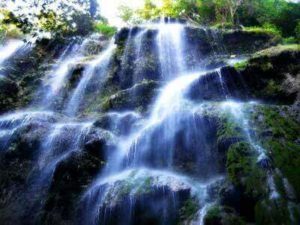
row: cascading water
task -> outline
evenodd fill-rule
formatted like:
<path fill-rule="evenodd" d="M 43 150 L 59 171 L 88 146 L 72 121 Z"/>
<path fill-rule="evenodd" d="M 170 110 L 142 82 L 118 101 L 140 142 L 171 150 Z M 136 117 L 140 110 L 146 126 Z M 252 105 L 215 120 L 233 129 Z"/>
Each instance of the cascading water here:
<path fill-rule="evenodd" d="M 267 200 L 276 201 L 281 198 L 275 182 L 275 175 L 283 179 L 286 192 L 290 185 L 277 168 L 269 168 L 270 160 L 267 153 L 255 138 L 247 112 L 247 106 L 255 103 L 241 103 L 232 100 L 232 87 L 227 86 L 229 82 L 222 72 L 229 68 L 217 68 L 220 64 L 211 64 L 212 70 L 205 70 L 201 66 L 206 59 L 198 49 L 189 54 L 194 36 L 187 32 L 193 32 L 180 23 L 169 19 L 160 22 L 122 30 L 101 53 L 95 48 L 88 56 L 84 53 L 87 41 L 71 43 L 65 48 L 42 80 L 36 99 L 28 108 L 0 116 L 0 150 L 12 154 L 20 154 L 13 149 L 21 135 L 25 151 L 33 155 L 28 182 L 30 186 L 26 193 L 38 201 L 43 211 L 53 207 L 55 217 L 57 211 L 74 216 L 74 221 L 81 225 L 135 225 L 139 224 L 172 225 L 178 223 L 204 225 L 207 212 L 215 205 L 223 207 L 219 201 L 221 188 L 226 188 L 230 180 L 225 175 L 225 154 L 231 150 L 223 146 L 236 141 L 247 142 L 254 150 L 255 165 L 266 168 Z M 239 126 L 237 137 L 227 137 L 223 127 L 227 118 L 233 119 Z M 225 47 L 214 42 L 214 46 L 203 46 L 204 51 L 211 51 L 212 58 L 220 56 L 223 62 Z M 219 43 L 222 39 L 215 33 L 207 33 L 207 38 Z M 190 96 L 194 85 L 200 93 L 198 99 Z M 95 36 L 96 45 L 103 40 Z M 205 87 L 206 81 L 212 82 L 212 86 Z M 34 192 L 41 193 L 42 197 L 35 197 Z M 150 94 L 145 94 L 149 89 L 156 89 Z M 76 207 L 63 208 L 58 204 Z M 155 82 L 155 87 L 146 85 Z M 74 224 L 68 220 L 65 224 Z M 110 107 L 115 104 L 120 107 Z M 131 102 L 140 101 L 136 104 Z"/>
<path fill-rule="evenodd" d="M 180 74 L 184 73 L 186 69 L 184 61 L 184 27 L 182 24 L 174 23 L 166 23 L 162 22 L 158 24 L 157 47 L 158 45 L 159 58 L 161 69 L 162 75 L 166 80 L 171 79 Z"/>
<path fill-rule="evenodd" d="M 60 94 L 62 89 L 66 82 L 68 77 L 70 76 L 73 70 L 72 65 L 82 57 L 81 52 L 84 45 L 80 46 L 77 44 L 70 44 L 64 51 L 53 67 L 48 74 L 48 76 L 45 80 L 45 84 L 42 87 L 40 92 L 38 92 L 38 96 L 42 91 L 41 103 L 37 103 L 44 108 L 52 108 L 53 104 Z"/>
<path fill-rule="evenodd" d="M 2 69 L 2 67 L 4 67 L 6 62 L 19 50 L 24 46 L 24 42 L 20 40 L 10 40 L 2 46 L 0 46 L 0 72 Z M 0 73 L 0 77 L 6 75 Z"/>
<path fill-rule="evenodd" d="M 196 122 L 191 109 L 194 105 L 184 96 L 190 85 L 205 73 L 201 72 L 193 74 L 187 73 L 183 62 L 184 25 L 175 23 L 160 23 L 158 26 L 157 45 L 161 70 L 161 76 L 163 80 L 171 80 L 171 82 L 161 89 L 157 99 L 154 103 L 148 119 L 141 121 L 137 128 L 133 129 L 128 135 L 120 138 L 116 152 L 111 154 L 106 167 L 99 177 L 84 195 L 82 200 L 84 220 L 83 224 L 120 224 L 118 220 L 114 220 L 113 215 L 122 216 L 123 224 L 131 224 L 133 208 L 140 207 L 135 196 L 139 191 L 143 192 L 148 183 L 149 192 L 169 186 L 171 189 L 166 189 L 163 195 L 166 203 L 162 205 L 162 211 L 178 207 L 176 201 L 180 201 L 180 194 L 176 195 L 176 191 L 171 188 L 178 186 L 179 190 L 186 189 L 197 201 L 200 206 L 196 223 L 202 224 L 205 211 L 204 209 L 214 200 L 204 194 L 210 185 L 220 179 L 221 175 L 211 167 L 209 161 L 213 159 L 205 145 L 206 140 L 205 135 L 197 129 L 201 125 L 201 121 Z M 177 184 L 172 184 L 171 180 L 176 180 L 178 175 L 175 171 L 174 156 L 178 138 L 182 131 L 186 132 L 186 136 L 182 140 L 182 150 L 186 151 L 193 146 L 188 145 L 187 139 L 199 140 L 193 143 L 195 149 L 201 149 L 201 154 L 197 154 L 196 160 L 198 164 L 203 165 L 198 171 L 202 169 L 202 182 L 181 176 L 181 180 L 191 179 L 193 181 L 186 184 L 182 181 Z M 131 210 L 130 214 L 126 216 L 115 208 L 113 196 L 119 196 L 124 188 L 129 189 L 129 202 Z M 165 224 L 172 223 L 172 218 L 157 216 L 157 224 Z M 148 31 L 140 31 L 134 42 L 138 47 L 143 35 Z M 126 56 L 128 47 L 131 43 L 127 41 L 124 54 Z M 127 187 L 122 187 L 128 182 L 133 183 Z M 151 204 L 158 204 L 154 197 Z M 169 195 L 173 197 L 168 204 Z M 127 39 L 131 39 L 131 31 Z M 205 162 L 207 159 L 206 165 L 199 162 Z M 142 54 L 137 51 L 137 55 Z M 132 181 L 128 180 L 133 177 Z M 198 190 L 197 194 L 194 190 Z"/>
<path fill-rule="evenodd" d="M 32 122 L 43 124 L 42 123 L 52 122 L 55 121 L 55 116 L 53 112 L 47 111 L 17 111 L 17 112 L 4 115 L 0 117 L 0 149 L 5 149 L 6 147 L 10 142 L 13 137 L 14 134 L 20 129 L 28 125 Z"/>
<path fill-rule="evenodd" d="M 114 51 L 115 47 L 114 41 L 111 41 L 111 42 L 105 51 L 102 53 L 94 60 L 86 67 L 82 76 L 82 78 L 74 91 L 66 107 L 66 114 L 70 116 L 75 116 L 81 103 L 82 103 L 87 86 L 92 79 L 95 75 L 104 82 L 105 78 L 110 59 L 111 56 Z"/>
<path fill-rule="evenodd" d="M 40 175 L 38 178 L 38 182 L 46 182 L 51 180 L 51 176 L 54 170 L 59 163 L 65 159 L 71 156 L 72 153 L 79 152 L 82 147 L 83 142 L 85 137 L 89 133 L 93 123 L 92 122 L 76 123 L 73 122 L 69 123 L 59 123 L 55 124 L 51 127 L 51 131 L 46 137 L 42 145 L 40 150 L 41 154 L 40 154 L 38 162 L 38 166 L 40 171 Z"/>
<path fill-rule="evenodd" d="M 66 85 L 71 78 L 72 73 L 74 69 L 74 64 L 83 60 L 85 48 L 89 41 L 89 37 L 80 44 L 73 41 L 66 47 L 57 61 L 50 71 L 46 74 L 39 90 L 37 91 L 36 98 L 29 107 L 28 109 L 22 110 L 12 113 L 6 114 L 0 117 L 0 150 L 7 150 L 7 146 L 18 137 L 18 131 L 25 129 L 29 129 L 37 127 L 42 127 L 41 131 L 34 132 L 41 132 L 39 138 L 43 139 L 38 150 L 37 168 L 34 168 L 34 172 L 30 178 L 32 183 L 27 191 L 33 193 L 41 188 L 48 186 L 57 166 L 63 161 L 75 154 L 79 154 L 83 147 L 83 144 L 93 125 L 93 121 L 79 121 L 75 118 L 69 118 L 64 115 L 61 115 L 55 105 L 56 101 L 63 97 L 63 93 Z M 78 107 L 83 96 L 78 96 L 84 93 L 85 86 L 91 77 L 95 75 L 98 66 L 105 70 L 114 48 L 112 43 L 108 49 L 95 60 L 91 62 L 91 66 L 83 73 L 84 77 L 75 91 L 75 96 L 71 99 L 78 102 L 72 102 L 71 107 Z M 73 111 L 78 111 L 74 108 Z M 38 112 L 36 108 L 40 109 Z"/>

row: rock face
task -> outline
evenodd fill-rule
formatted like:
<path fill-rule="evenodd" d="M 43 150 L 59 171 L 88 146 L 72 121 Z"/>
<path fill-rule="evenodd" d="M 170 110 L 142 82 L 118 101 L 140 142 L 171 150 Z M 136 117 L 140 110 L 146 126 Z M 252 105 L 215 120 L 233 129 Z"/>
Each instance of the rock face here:
<path fill-rule="evenodd" d="M 54 171 L 52 176 L 48 174 L 51 179 L 43 177 L 47 170 L 43 169 L 37 162 L 41 157 L 41 151 L 50 151 L 51 149 L 44 148 L 47 138 L 53 131 L 51 125 L 62 118 L 58 115 L 52 115 L 42 112 L 38 113 L 29 112 L 14 115 L 14 124 L 8 124 L 11 119 L 7 116 L 1 117 L 0 124 L 10 130 L 10 138 L 5 142 L 1 141 L 1 144 L 6 143 L 2 147 L 0 160 L 1 174 L 0 178 L 1 188 L 1 216 L 9 224 L 44 223 L 42 224 L 69 223 L 73 218 L 76 203 L 80 195 L 88 184 L 92 182 L 93 178 L 105 164 L 106 158 L 106 150 L 107 146 L 114 146 L 114 141 L 113 137 L 109 132 L 96 128 L 92 128 L 84 139 L 82 145 L 77 146 L 81 149 L 75 149 L 65 156 L 65 159 L 59 162 Z M 68 150 L 70 143 L 75 142 L 74 137 L 76 135 L 69 133 L 63 133 L 57 141 L 58 145 L 55 146 L 55 154 L 59 154 Z M 40 215 L 32 214 L 30 210 L 35 210 L 40 211 Z M 11 214 L 11 210 L 15 210 L 19 209 L 18 214 Z M 34 199 L 31 195 L 36 192 Z M 50 182 L 50 186 L 45 185 Z M 40 202 L 45 199 L 43 203 Z"/>
<path fill-rule="evenodd" d="M 192 87 L 189 94 L 192 100 L 210 100 L 217 101 L 224 100 L 227 98 L 241 100 L 259 100 L 270 103 L 291 104 L 299 100 L 299 62 L 299 46 L 280 47 L 275 47 L 259 52 L 247 61 L 236 64 L 237 69 L 230 67 L 223 67 L 217 72 L 213 72 L 200 78 Z"/>

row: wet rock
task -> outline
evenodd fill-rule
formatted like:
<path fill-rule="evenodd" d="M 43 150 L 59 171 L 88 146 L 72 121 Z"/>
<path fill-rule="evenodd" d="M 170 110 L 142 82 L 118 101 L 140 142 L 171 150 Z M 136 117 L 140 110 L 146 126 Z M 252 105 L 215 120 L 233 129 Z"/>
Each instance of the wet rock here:
<path fill-rule="evenodd" d="M 299 88 L 299 77 L 298 75 L 300 70 L 299 63 L 300 49 L 296 46 L 277 46 L 257 53 L 246 65 L 245 69 L 239 71 L 244 81 L 247 85 L 247 89 L 250 90 L 251 98 L 258 99 L 269 102 L 274 103 L 293 104 L 297 99 Z"/>
<path fill-rule="evenodd" d="M 272 168 L 273 170 L 273 163 L 271 159 L 267 157 L 262 157 L 262 159 L 261 157 L 257 163 L 259 167 L 265 170 L 269 170 L 269 172 Z"/>
<path fill-rule="evenodd" d="M 231 67 L 224 67 L 217 71 L 209 73 L 199 78 L 191 87 L 188 95 L 191 99 L 200 101 L 209 100 L 219 101 L 229 99 L 234 99 L 246 101 L 254 100 L 258 100 L 270 103 L 288 104 L 292 104 L 296 102 L 299 95 L 299 73 L 300 69 L 299 66 L 300 51 L 296 48 L 281 47 L 279 46 L 258 53 L 245 64 L 245 68 L 239 69 L 237 70 Z M 269 52 L 274 51 L 274 54 Z"/>
<path fill-rule="evenodd" d="M 0 96 L 0 114 L 5 112 L 9 110 L 9 109 L 13 109 L 15 107 L 15 103 L 17 100 L 17 95 L 19 91 L 19 88 L 17 84 L 11 80 L 7 78 L 3 77 L 0 76 L 0 91 L 1 89 Z"/>
<path fill-rule="evenodd" d="M 252 31 L 235 30 L 231 30 L 223 33 L 222 42 L 226 48 L 226 50 L 230 52 L 230 54 L 234 54 L 249 53 L 257 51 L 261 49 L 267 48 L 271 46 L 273 46 L 279 43 L 280 39 L 280 38 L 275 35 L 267 33 L 263 33 Z M 248 44 L 251 43 L 251 46 Z"/>
<path fill-rule="evenodd" d="M 99 129 L 91 128 L 87 134 L 83 137 L 82 144 L 76 147 L 82 148 L 80 149 L 70 149 L 71 151 L 69 155 L 62 160 L 59 161 L 52 176 L 49 192 L 46 197 L 46 200 L 41 219 L 50 223 L 54 221 L 60 224 L 63 224 L 69 222 L 73 222 L 77 205 L 80 197 L 83 192 L 93 180 L 95 176 L 99 173 L 106 163 L 107 157 L 106 150 L 113 152 L 114 138 L 109 132 Z M 62 139 L 63 142 L 68 143 L 69 137 L 65 140 Z M 60 136 L 66 137 L 66 132 Z M 64 148 L 62 145 L 60 148 Z"/>
<path fill-rule="evenodd" d="M 212 72 L 200 77 L 191 87 L 189 91 L 188 96 L 192 99 L 199 101 L 212 101 L 210 100 L 219 101 L 226 100 L 227 98 L 234 99 L 244 99 L 248 97 L 247 89 L 243 81 L 243 77 L 232 68 L 228 67 L 224 67 L 218 71 Z"/>
<path fill-rule="evenodd" d="M 237 213 L 233 208 L 227 207 L 223 207 L 219 205 L 214 205 L 208 209 L 208 211 L 204 218 L 204 221 L 205 225 L 243 225 L 245 224 L 244 220 L 240 217 L 239 217 Z"/>
<path fill-rule="evenodd" d="M 87 151 L 81 152 L 83 153 L 74 152 L 68 159 L 61 162 L 57 167 L 54 172 L 49 192 L 47 195 L 46 200 L 41 219 L 47 223 L 51 224 L 56 221 L 57 224 L 73 223 L 74 217 L 74 212 L 77 206 L 80 196 L 86 188 L 92 182 L 94 178 L 105 164 L 104 158 L 100 158 L 99 155 L 95 156 L 91 153 Z"/>
<path fill-rule="evenodd" d="M 158 84 L 157 82 L 153 81 L 146 81 L 146 80 L 141 83 L 135 85 L 131 88 L 124 90 L 121 91 L 111 96 L 106 100 L 104 101 L 103 106 L 102 108 L 106 111 L 111 110 L 111 111 L 118 110 L 125 110 L 138 109 L 141 111 L 145 111 L 151 102 L 152 102 L 157 90 Z"/>
<path fill-rule="evenodd" d="M 87 221 L 101 221 L 105 224 L 122 224 L 125 222 L 132 224 L 175 224 L 180 221 L 180 209 L 185 205 L 187 201 L 192 201 L 193 197 L 191 191 L 192 187 L 187 183 L 173 175 L 161 171 L 136 170 L 125 171 L 125 172 L 114 178 L 102 182 L 91 190 L 83 201 L 83 212 L 95 212 L 92 217 L 83 217 L 81 222 L 83 223 Z M 101 200 L 96 197 L 99 194 L 103 194 L 104 198 Z M 194 213 L 197 213 L 197 209 L 199 206 L 195 202 L 195 209 Z M 88 201 L 91 197 L 96 201 Z M 93 207 L 97 207 L 100 209 L 95 211 Z"/>
<path fill-rule="evenodd" d="M 109 149 L 110 153 L 115 147 L 115 137 L 109 132 L 104 130 L 94 129 L 85 137 L 84 146 L 84 150 L 86 151 L 90 154 L 104 161 L 104 160 L 106 156 L 106 150 Z"/>
<path fill-rule="evenodd" d="M 226 183 L 220 191 L 220 201 L 221 205 L 223 205 L 227 207 L 230 207 L 234 209 L 242 216 L 248 221 L 255 221 L 255 214 L 254 209 L 257 202 L 257 199 L 253 198 L 245 193 L 245 190 L 233 185 L 229 183 Z"/>
<path fill-rule="evenodd" d="M 128 111 L 129 112 L 124 111 L 126 112 L 117 112 L 107 113 L 103 115 L 99 118 L 97 120 L 94 124 L 94 126 L 99 127 L 103 129 L 109 130 L 114 133 L 117 134 L 122 135 L 126 135 L 130 133 L 133 129 L 138 121 L 141 117 L 140 115 L 134 112 Z"/>

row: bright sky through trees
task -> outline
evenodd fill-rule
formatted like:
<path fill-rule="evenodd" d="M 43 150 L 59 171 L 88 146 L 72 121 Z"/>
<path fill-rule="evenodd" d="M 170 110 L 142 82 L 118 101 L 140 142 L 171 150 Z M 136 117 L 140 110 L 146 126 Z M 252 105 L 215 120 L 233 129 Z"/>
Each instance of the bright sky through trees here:
<path fill-rule="evenodd" d="M 125 5 L 131 8 L 135 9 L 139 8 L 143 6 L 144 0 L 98 0 L 100 6 L 101 14 L 104 17 L 108 19 L 110 24 L 117 26 L 121 26 L 125 23 L 119 18 L 118 14 L 119 15 L 118 9 L 121 5 Z"/>

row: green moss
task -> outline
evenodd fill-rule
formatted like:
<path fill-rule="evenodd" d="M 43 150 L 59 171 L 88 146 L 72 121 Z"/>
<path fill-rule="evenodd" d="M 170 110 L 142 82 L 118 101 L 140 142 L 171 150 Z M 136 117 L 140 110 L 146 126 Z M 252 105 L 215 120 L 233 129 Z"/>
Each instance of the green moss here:
<path fill-rule="evenodd" d="M 268 95 L 274 95 L 276 93 L 280 93 L 282 90 L 280 84 L 277 84 L 274 80 L 270 80 L 267 85 L 265 89 L 262 91 L 264 92 Z"/>
<path fill-rule="evenodd" d="M 232 23 L 228 22 L 226 23 L 217 23 L 212 26 L 212 28 L 221 29 L 235 29 L 236 27 L 237 26 Z"/>
<path fill-rule="evenodd" d="M 270 150 L 273 157 L 274 162 L 275 166 L 279 168 L 294 188 L 296 192 L 298 199 L 300 199 L 300 166 L 299 168 L 300 162 L 300 147 L 298 144 L 291 142 L 281 142 L 278 140 L 269 140 L 264 143 L 265 147 Z"/>
<path fill-rule="evenodd" d="M 206 214 L 204 220 L 205 220 L 205 224 L 210 224 L 214 221 L 222 220 L 221 219 L 221 207 L 219 206 L 214 206 L 210 208 Z"/>
<path fill-rule="evenodd" d="M 232 115 L 226 113 L 222 115 L 219 124 L 218 133 L 217 131 L 218 140 L 216 141 L 221 142 L 229 138 L 235 137 L 235 138 L 239 137 L 243 137 L 242 132 L 242 130 L 238 123 L 233 117 Z"/>
<path fill-rule="evenodd" d="M 290 220 L 290 216 L 288 208 L 285 204 L 287 203 L 281 200 L 277 200 L 276 202 L 271 200 L 264 200 L 259 202 L 258 202 L 255 207 L 255 220 L 257 225 L 287 225 L 292 224 Z"/>
<path fill-rule="evenodd" d="M 265 24 L 267 25 L 265 25 L 261 27 L 256 26 L 248 27 L 244 27 L 243 30 L 247 32 L 254 32 L 258 34 L 266 34 L 273 35 L 277 37 L 281 38 L 281 32 L 275 27 L 271 25 Z"/>
<path fill-rule="evenodd" d="M 283 116 L 276 108 L 269 107 L 267 106 L 260 109 L 264 118 L 263 119 L 263 123 L 259 123 L 257 124 L 260 129 L 260 130 L 271 129 L 274 137 L 277 138 L 283 138 L 288 141 L 295 141 L 299 136 L 300 125 L 294 120 L 286 115 L 287 116 Z"/>
<path fill-rule="evenodd" d="M 255 127 L 256 127 L 261 144 L 272 159 L 275 167 L 279 169 L 288 180 L 294 188 L 298 199 L 300 198 L 300 146 L 296 141 L 298 140 L 299 136 L 300 124 L 290 115 L 287 107 L 258 106 L 255 109 L 256 113 L 252 114 L 252 119 Z M 285 196 L 285 191 L 282 182 L 282 177 L 275 177 L 275 183 L 281 195 Z"/>
<path fill-rule="evenodd" d="M 247 194 L 249 194 L 254 197 L 257 197 L 261 195 L 265 194 L 265 174 L 256 164 L 257 157 L 256 152 L 249 143 L 244 142 L 240 142 L 231 146 L 227 154 L 227 160 L 226 164 L 228 176 L 229 178 L 235 185 L 244 187 Z"/>
<path fill-rule="evenodd" d="M 184 202 L 182 209 L 181 207 L 180 212 L 180 217 L 182 221 L 189 221 L 194 219 L 197 215 L 197 213 L 199 209 L 199 205 L 195 198 L 190 198 Z"/>
<path fill-rule="evenodd" d="M 289 45 L 280 45 L 263 50 L 256 53 L 255 52 L 254 58 L 262 57 L 266 57 L 275 56 L 287 51 L 292 52 L 299 52 L 300 50 L 300 45 L 296 44 L 291 44 Z"/>
<path fill-rule="evenodd" d="M 246 59 L 245 61 L 239 62 L 234 64 L 234 68 L 239 71 L 242 70 L 243 70 L 248 66 L 248 62 Z"/>
<path fill-rule="evenodd" d="M 205 216 L 204 221 L 205 221 L 205 225 L 213 225 L 217 224 L 224 225 L 244 225 L 245 223 L 243 220 L 243 219 L 236 215 L 233 209 L 216 205 L 210 208 Z"/>
<path fill-rule="evenodd" d="M 287 45 L 293 44 L 297 44 L 298 42 L 298 40 L 294 37 L 287 37 L 289 38 L 284 38 L 282 42 L 282 44 Z"/>

